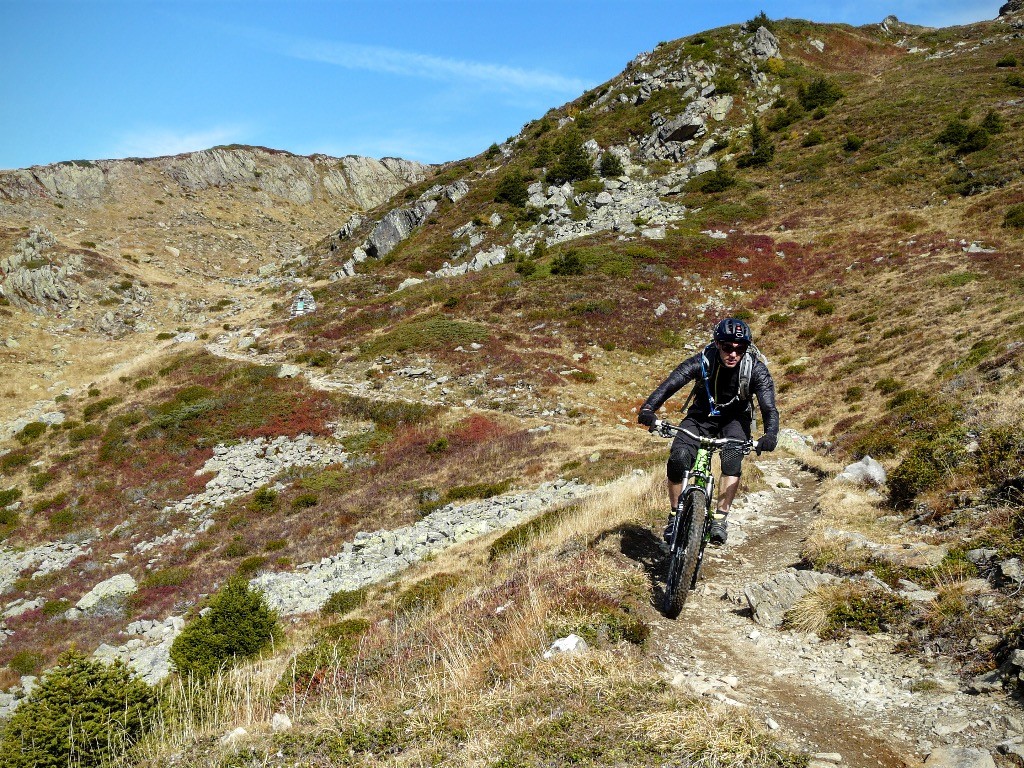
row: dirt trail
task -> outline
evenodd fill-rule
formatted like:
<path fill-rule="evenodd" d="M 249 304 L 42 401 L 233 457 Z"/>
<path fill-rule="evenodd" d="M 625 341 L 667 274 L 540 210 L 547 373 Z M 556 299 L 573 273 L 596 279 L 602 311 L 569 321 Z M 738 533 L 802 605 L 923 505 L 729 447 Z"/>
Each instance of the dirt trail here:
<path fill-rule="evenodd" d="M 730 517 L 730 543 L 723 549 L 708 550 L 700 583 L 677 620 L 671 621 L 652 611 L 651 648 L 675 684 L 733 706 L 748 708 L 786 741 L 814 753 L 840 753 L 843 765 L 858 768 L 915 766 L 938 746 L 970 746 L 992 749 L 997 743 L 1018 733 L 1020 722 L 1003 696 L 971 696 L 959 690 L 951 670 L 893 652 L 894 637 L 856 635 L 843 642 L 823 642 L 812 636 L 760 626 L 752 620 L 742 589 L 796 564 L 808 524 L 815 515 L 817 480 L 790 458 L 758 462 L 776 490 L 752 495 L 738 503 Z M 659 586 L 664 582 L 656 539 L 645 531 L 623 539 L 623 553 L 644 566 Z M 930 681 L 923 692 L 916 690 L 925 677 Z"/>

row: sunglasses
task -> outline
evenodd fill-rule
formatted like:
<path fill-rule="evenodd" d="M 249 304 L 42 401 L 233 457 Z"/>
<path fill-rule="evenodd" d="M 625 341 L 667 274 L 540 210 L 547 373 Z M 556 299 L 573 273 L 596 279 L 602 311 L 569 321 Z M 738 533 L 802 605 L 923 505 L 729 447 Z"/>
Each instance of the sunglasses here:
<path fill-rule="evenodd" d="M 745 353 L 748 345 L 744 344 L 719 342 L 718 346 L 721 352 L 727 354 L 732 354 L 736 353 L 741 354 Z"/>

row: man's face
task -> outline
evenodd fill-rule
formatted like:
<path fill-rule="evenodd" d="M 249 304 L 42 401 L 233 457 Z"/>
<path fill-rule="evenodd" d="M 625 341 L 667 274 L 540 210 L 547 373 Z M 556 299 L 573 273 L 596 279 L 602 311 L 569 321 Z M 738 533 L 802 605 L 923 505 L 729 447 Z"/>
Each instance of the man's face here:
<path fill-rule="evenodd" d="M 745 343 L 723 342 L 716 342 L 721 361 L 728 368 L 733 368 L 737 366 L 745 353 L 748 345 Z"/>

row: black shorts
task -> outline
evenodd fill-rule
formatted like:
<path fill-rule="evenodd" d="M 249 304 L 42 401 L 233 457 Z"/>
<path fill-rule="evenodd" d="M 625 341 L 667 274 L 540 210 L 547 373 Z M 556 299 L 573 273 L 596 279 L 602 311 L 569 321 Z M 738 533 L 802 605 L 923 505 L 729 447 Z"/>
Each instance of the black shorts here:
<path fill-rule="evenodd" d="M 679 426 L 701 436 L 730 438 L 738 440 L 749 440 L 751 436 L 751 421 L 747 414 L 735 417 L 697 417 L 688 415 Z M 695 460 L 699 445 L 697 441 L 687 435 L 677 434 L 672 443 L 667 466 L 668 480 L 673 483 L 681 482 L 685 472 L 691 469 Z M 723 476 L 741 477 L 743 454 L 739 450 L 727 448 L 720 452 Z"/>

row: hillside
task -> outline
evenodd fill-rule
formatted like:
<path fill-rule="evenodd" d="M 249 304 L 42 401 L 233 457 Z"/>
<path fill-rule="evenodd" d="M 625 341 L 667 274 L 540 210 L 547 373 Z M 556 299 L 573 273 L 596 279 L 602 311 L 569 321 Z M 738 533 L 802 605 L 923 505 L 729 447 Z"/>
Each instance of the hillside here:
<path fill-rule="evenodd" d="M 429 169 L 398 161 L 304 158 L 253 148 L 222 148 L 175 159 L 84 163 L 0 174 L 5 251 L 52 276 L 73 275 L 79 295 L 18 301 L 6 266 L 4 321 L 16 330 L 4 408 L 13 433 L 0 454 L 4 543 L 0 558 L 8 714 L 68 646 L 125 661 L 160 689 L 169 714 L 124 762 L 154 765 L 809 765 L 1017 765 L 1024 735 L 1016 682 L 1024 663 L 1020 506 L 1024 480 L 1024 314 L 1020 307 L 1024 253 L 1024 16 L 1009 2 L 998 20 L 947 29 L 914 28 L 893 18 L 862 28 L 763 18 L 660 44 L 606 83 L 551 111 L 481 155 Z M 731 546 L 717 553 L 680 622 L 657 615 L 663 445 L 635 426 L 637 405 L 680 360 L 703 347 L 713 321 L 728 314 L 748 319 L 775 375 L 785 435 L 781 456 L 750 458 Z M 286 627 L 263 657 L 203 684 L 170 674 L 169 644 L 235 575 L 259 587 Z M 883 464 L 884 483 L 857 483 L 843 468 L 869 455 Z M 582 636 L 590 650 L 545 657 L 553 640 Z M 122 329 L 105 327 L 100 310 L 116 299 Z M 303 311 L 288 312 L 303 287 Z"/>

